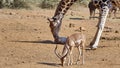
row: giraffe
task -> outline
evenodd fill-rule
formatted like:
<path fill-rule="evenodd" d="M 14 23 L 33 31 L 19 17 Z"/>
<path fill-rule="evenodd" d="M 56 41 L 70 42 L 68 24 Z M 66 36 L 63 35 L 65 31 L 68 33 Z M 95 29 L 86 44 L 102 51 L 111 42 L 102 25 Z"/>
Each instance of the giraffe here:
<path fill-rule="evenodd" d="M 100 12 L 100 7 L 98 1 L 95 1 L 91 0 L 88 5 L 89 10 L 90 14 L 90 15 L 89 19 L 93 18 L 93 20 L 95 15 L 95 11 L 97 8 Z"/>
<path fill-rule="evenodd" d="M 114 18 L 118 18 L 116 16 L 117 9 L 119 8 L 120 10 L 120 0 L 111 0 L 112 8 L 110 8 L 109 17 L 111 17 L 111 13 L 113 12 L 114 14 Z"/>
<path fill-rule="evenodd" d="M 114 18 L 116 18 L 116 14 L 117 10 L 118 7 L 114 5 L 112 5 L 109 11 L 109 17 L 110 19 L 112 12 L 114 14 Z"/>
<path fill-rule="evenodd" d="M 59 4 L 57 8 L 53 17 L 52 18 L 48 18 L 48 20 L 50 23 L 50 25 L 49 25 L 54 38 L 55 43 L 65 43 L 66 42 L 66 38 L 64 37 L 59 37 L 59 34 L 57 33 L 59 33 L 62 22 L 62 20 L 64 16 L 67 11 L 72 5 L 73 3 L 77 1 L 78 0 L 61 0 L 59 3 Z"/>
<path fill-rule="evenodd" d="M 72 4 L 76 2 L 78 0 L 61 0 L 59 3 L 58 7 L 57 8 L 53 17 L 52 18 L 48 18 L 48 20 L 50 23 L 50 25 L 49 25 L 54 38 L 54 42 L 57 43 L 62 43 L 62 44 L 66 42 L 66 38 L 64 37 L 60 37 L 59 34 L 60 29 L 62 22 L 62 20 L 64 16 L 67 11 L 72 5 Z M 101 35 L 104 28 L 105 22 L 106 22 L 106 18 L 108 14 L 109 10 L 108 7 L 108 3 L 109 5 L 110 0 L 95 0 L 98 1 L 101 9 L 100 13 L 100 17 L 98 22 L 98 26 L 96 27 L 98 27 L 95 35 L 91 43 L 90 44 L 90 48 L 93 49 L 95 48 L 96 49 L 98 45 L 100 38 Z"/>
<path fill-rule="evenodd" d="M 120 0 L 111 0 L 112 4 L 113 4 L 119 8 L 120 8 Z"/>
<path fill-rule="evenodd" d="M 94 19 L 94 16 L 95 16 L 95 10 L 98 9 L 100 11 L 100 5 L 99 5 L 99 1 L 96 0 L 91 0 L 88 5 L 89 11 L 90 12 L 90 17 L 89 17 L 90 20 L 92 18 Z M 117 12 L 117 9 L 119 5 L 118 5 L 118 3 L 116 4 L 116 2 L 119 2 L 117 0 L 114 0 L 110 2 L 110 5 L 109 5 L 109 19 L 111 16 L 112 13 L 114 14 L 114 18 L 116 18 L 116 12 Z M 99 16 L 100 16 L 100 13 Z M 118 5 L 118 6 L 117 5 Z"/>

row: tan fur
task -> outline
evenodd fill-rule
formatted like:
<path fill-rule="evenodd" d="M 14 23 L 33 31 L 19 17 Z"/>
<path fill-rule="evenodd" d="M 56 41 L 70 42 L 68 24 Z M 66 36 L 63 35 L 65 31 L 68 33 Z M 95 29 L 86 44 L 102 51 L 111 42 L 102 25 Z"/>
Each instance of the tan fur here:
<path fill-rule="evenodd" d="M 80 57 L 82 56 L 82 62 L 84 65 L 84 52 L 85 40 L 85 36 L 84 35 L 79 33 L 74 33 L 76 34 L 73 34 L 68 37 L 67 38 L 66 42 L 63 49 L 62 56 L 58 53 L 57 53 L 56 49 L 57 51 L 57 46 L 59 45 L 56 45 L 56 47 L 54 51 L 58 58 L 60 58 L 62 65 L 63 67 L 64 65 L 65 61 L 67 54 L 68 56 L 68 65 L 72 65 L 73 63 L 73 58 L 72 54 L 74 46 L 75 48 L 76 46 L 79 52 L 78 58 L 76 62 L 78 65 L 78 61 L 80 61 Z M 81 49 L 82 47 L 82 51 Z"/>

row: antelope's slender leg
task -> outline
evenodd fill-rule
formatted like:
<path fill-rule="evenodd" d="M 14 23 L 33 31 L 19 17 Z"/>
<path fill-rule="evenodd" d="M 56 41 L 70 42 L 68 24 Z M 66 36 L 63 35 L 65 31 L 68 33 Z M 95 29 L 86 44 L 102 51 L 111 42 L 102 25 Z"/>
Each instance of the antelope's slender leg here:
<path fill-rule="evenodd" d="M 78 47 L 78 51 L 79 53 L 78 58 L 76 63 L 77 65 L 80 60 L 81 56 L 82 52 L 81 54 L 81 49 L 79 45 Z"/>
<path fill-rule="evenodd" d="M 73 61 L 72 53 L 73 47 L 70 47 L 69 52 L 68 60 L 69 58 L 68 62 L 68 66 L 71 65 L 72 65 Z"/>
<path fill-rule="evenodd" d="M 74 64 L 73 63 L 73 57 L 72 52 L 74 47 L 70 47 L 70 65 Z"/>
<path fill-rule="evenodd" d="M 82 43 L 82 64 L 84 64 L 84 52 L 85 50 L 84 49 L 85 43 Z"/>
<path fill-rule="evenodd" d="M 70 58 L 71 60 L 70 55 L 70 49 L 68 49 L 68 64 L 67 64 L 69 67 L 70 63 Z"/>

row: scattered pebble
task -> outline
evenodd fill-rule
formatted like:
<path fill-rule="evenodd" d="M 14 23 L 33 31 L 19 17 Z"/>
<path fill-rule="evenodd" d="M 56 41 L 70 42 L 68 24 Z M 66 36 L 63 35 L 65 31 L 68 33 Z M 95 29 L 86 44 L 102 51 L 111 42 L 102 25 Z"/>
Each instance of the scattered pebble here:
<path fill-rule="evenodd" d="M 68 28 L 75 27 L 75 24 L 70 23 L 69 26 L 70 27 Z"/>
<path fill-rule="evenodd" d="M 37 31 L 37 29 L 33 29 L 36 31 Z"/>
<path fill-rule="evenodd" d="M 25 63 L 25 61 L 20 62 L 23 63 Z"/>
<path fill-rule="evenodd" d="M 118 44 L 118 47 L 120 47 L 120 44 Z"/>
<path fill-rule="evenodd" d="M 87 30 L 83 27 L 79 27 L 80 31 L 85 31 Z"/>
<path fill-rule="evenodd" d="M 119 33 L 118 29 L 117 31 L 116 29 L 115 33 Z"/>
<path fill-rule="evenodd" d="M 102 61 L 107 61 L 107 59 L 102 59 Z"/>
<path fill-rule="evenodd" d="M 7 13 L 10 15 L 14 15 L 16 13 L 11 12 Z"/>

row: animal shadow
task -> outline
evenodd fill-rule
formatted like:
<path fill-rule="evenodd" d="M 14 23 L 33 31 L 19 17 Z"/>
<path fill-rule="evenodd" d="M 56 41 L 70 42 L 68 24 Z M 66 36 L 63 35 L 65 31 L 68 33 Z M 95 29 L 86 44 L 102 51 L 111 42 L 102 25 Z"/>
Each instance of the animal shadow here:
<path fill-rule="evenodd" d="M 85 18 L 69 18 L 72 20 L 85 20 Z"/>
<path fill-rule="evenodd" d="M 50 44 L 54 44 L 54 42 L 50 40 L 45 40 L 39 41 L 40 40 L 36 41 L 12 41 L 10 42 L 15 42 L 28 43 L 37 43 Z"/>
<path fill-rule="evenodd" d="M 55 66 L 59 67 L 61 65 L 59 64 L 54 63 L 42 62 L 37 62 L 37 64 L 49 65 L 50 66 Z"/>

